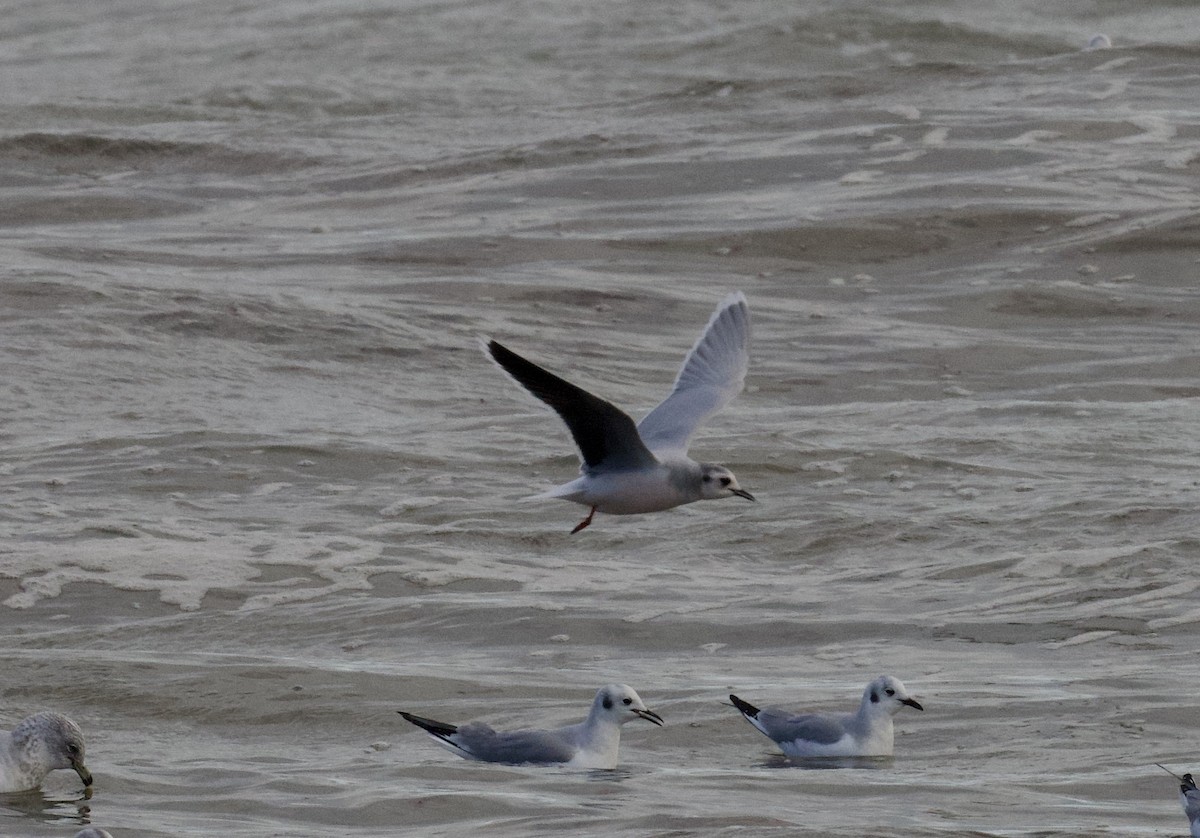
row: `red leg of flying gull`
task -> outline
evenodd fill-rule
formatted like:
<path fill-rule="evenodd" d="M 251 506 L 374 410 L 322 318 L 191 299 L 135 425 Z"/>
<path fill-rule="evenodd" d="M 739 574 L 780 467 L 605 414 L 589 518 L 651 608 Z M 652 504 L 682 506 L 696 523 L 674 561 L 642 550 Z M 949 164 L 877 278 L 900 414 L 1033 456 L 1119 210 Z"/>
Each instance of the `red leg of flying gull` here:
<path fill-rule="evenodd" d="M 592 507 L 587 517 L 574 528 L 571 532 L 572 536 L 590 525 L 596 510 L 596 507 Z"/>

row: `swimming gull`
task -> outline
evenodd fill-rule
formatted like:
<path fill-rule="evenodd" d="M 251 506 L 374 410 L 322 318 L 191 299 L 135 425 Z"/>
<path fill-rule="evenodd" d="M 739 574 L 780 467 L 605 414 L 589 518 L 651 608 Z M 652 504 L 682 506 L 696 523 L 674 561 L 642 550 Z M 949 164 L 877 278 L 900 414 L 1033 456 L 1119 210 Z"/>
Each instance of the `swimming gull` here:
<path fill-rule="evenodd" d="M 670 394 L 637 424 L 617 406 L 554 375 L 493 340 L 486 343 L 485 352 L 520 385 L 555 411 L 567 425 L 581 456 L 581 476 L 536 497 L 566 499 L 590 508 L 587 517 L 571 531 L 573 535 L 591 524 L 595 512 L 620 515 L 654 512 L 701 500 L 737 496 L 753 501 L 755 496 L 740 487 L 733 473 L 723 466 L 696 462 L 687 456 L 688 442 L 703 422 L 730 402 L 743 388 L 749 357 L 750 320 L 745 296 L 739 292 L 727 296 L 716 309 L 700 338 L 685 357 Z"/>
<path fill-rule="evenodd" d="M 621 724 L 640 718 L 660 726 L 664 721 L 658 714 L 648 709 L 635 691 L 622 683 L 604 686 L 597 692 L 588 716 L 583 722 L 551 730 L 522 730 L 498 732 L 480 721 L 458 726 L 425 718 L 403 711 L 398 711 L 404 718 L 428 732 L 438 744 L 466 759 L 513 764 L 564 764 L 571 767 L 595 769 L 611 769 L 617 766 Z"/>
<path fill-rule="evenodd" d="M 1188 818 L 1190 823 L 1190 832 L 1193 838 L 1200 838 L 1200 793 L 1191 773 L 1186 773 L 1181 776 L 1176 774 L 1160 764 L 1155 764 L 1173 776 L 1180 784 L 1179 799 L 1185 814 Z"/>
<path fill-rule="evenodd" d="M 65 716 L 52 712 L 39 712 L 24 719 L 10 732 L 0 732 L 0 792 L 16 792 L 37 788 L 51 770 L 71 768 L 77 772 L 85 787 L 90 787 L 94 779 L 84 763 L 85 746 L 82 732 L 76 724 Z"/>
<path fill-rule="evenodd" d="M 890 676 L 880 676 L 866 686 L 858 712 L 792 714 L 776 708 L 759 709 L 732 694 L 730 699 L 746 720 L 777 744 L 787 756 L 797 758 L 821 757 L 884 756 L 892 755 L 894 738 L 892 716 L 905 706 L 923 710 L 922 705 L 912 698 L 899 680 Z"/>

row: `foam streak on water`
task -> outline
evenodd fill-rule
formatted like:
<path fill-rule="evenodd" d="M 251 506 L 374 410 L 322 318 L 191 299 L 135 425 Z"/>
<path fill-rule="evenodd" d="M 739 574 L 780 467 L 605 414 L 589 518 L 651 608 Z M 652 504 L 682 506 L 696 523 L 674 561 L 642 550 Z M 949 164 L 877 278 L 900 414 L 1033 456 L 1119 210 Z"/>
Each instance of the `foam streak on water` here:
<path fill-rule="evenodd" d="M 1200 86 L 1190 9 L 1144 2 L 1136 15 L 1090 3 L 823 3 L 342 2 L 125 3 L 24 3 L 6 13 L 0 180 L 0 643 L 5 723 L 45 707 L 69 713 L 86 729 L 96 786 L 88 818 L 119 836 L 538 835 L 1156 835 L 1182 832 L 1172 784 L 1152 762 L 1194 769 L 1198 428 L 1197 184 Z M 582 509 L 520 499 L 570 478 L 577 467 L 565 431 L 482 358 L 476 339 L 489 334 L 640 415 L 660 399 L 716 301 L 744 289 L 755 319 L 748 389 L 698 436 L 692 454 L 728 465 L 761 501 L 706 503 L 651 516 L 604 518 L 570 538 Z M 438 750 L 393 711 L 513 727 L 570 723 L 602 683 L 632 684 L 668 727 L 625 730 L 622 771 L 601 775 L 466 764 Z M 787 768 L 723 700 L 732 689 L 755 703 L 842 709 L 881 671 L 901 678 L 927 710 L 897 718 L 896 760 L 871 770 Z M 17 836 L 72 835 L 82 818 L 70 776 L 52 776 L 41 796 L 0 802 L 0 833 Z M 1113 49 L 1083 50 L 1095 32 L 1109 34 Z"/>

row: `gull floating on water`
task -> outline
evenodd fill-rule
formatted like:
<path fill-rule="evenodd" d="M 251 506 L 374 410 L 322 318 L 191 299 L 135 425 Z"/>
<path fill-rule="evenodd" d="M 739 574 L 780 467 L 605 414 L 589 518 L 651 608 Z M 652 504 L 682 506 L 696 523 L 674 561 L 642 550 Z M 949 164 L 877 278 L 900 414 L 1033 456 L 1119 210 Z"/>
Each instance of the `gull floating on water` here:
<path fill-rule="evenodd" d="M 486 353 L 522 387 L 553 409 L 567 425 L 581 455 L 581 477 L 536 497 L 561 498 L 589 507 L 589 514 L 571 533 L 587 528 L 597 511 L 608 514 L 636 514 L 660 511 L 701 500 L 737 496 L 753 501 L 753 494 L 741 488 L 732 472 L 719 465 L 696 462 L 687 456 L 688 442 L 703 422 L 730 402 L 742 390 L 748 366 L 749 312 L 743 293 L 730 294 L 717 308 L 700 338 L 686 356 L 669 396 L 635 425 L 630 416 L 611 403 L 568 382 L 492 340 L 485 345 Z"/>
<path fill-rule="evenodd" d="M 890 676 L 881 676 L 866 686 L 858 712 L 792 714 L 776 708 L 759 709 L 732 694 L 730 699 L 746 720 L 778 745 L 787 756 L 795 758 L 826 757 L 891 756 L 894 738 L 892 716 L 905 706 L 923 710 L 922 705 L 912 698 L 899 680 Z"/>
<path fill-rule="evenodd" d="M 1185 814 L 1188 818 L 1190 823 L 1190 832 L 1193 838 L 1200 838 L 1200 793 L 1191 773 L 1186 773 L 1181 776 L 1176 774 L 1160 764 L 1155 764 L 1174 777 L 1180 784 L 1179 799 Z"/>
<path fill-rule="evenodd" d="M 634 690 L 622 683 L 604 686 L 597 692 L 587 719 L 581 723 L 551 730 L 521 730 L 499 733 L 480 721 L 458 726 L 398 711 L 406 720 L 424 729 L 440 745 L 466 759 L 512 764 L 564 764 L 570 767 L 594 769 L 611 769 L 617 766 L 621 724 L 641 718 L 661 727 L 663 719 L 647 708 Z"/>
<path fill-rule="evenodd" d="M 17 792 L 37 788 L 51 770 L 69 768 L 75 770 L 85 787 L 90 788 L 94 779 L 84 763 L 85 747 L 82 731 L 74 722 L 59 713 L 39 712 L 24 719 L 10 732 L 0 732 L 0 792 Z"/>
<path fill-rule="evenodd" d="M 75 834 L 74 838 L 114 838 L 108 831 L 94 827 L 88 827 Z"/>

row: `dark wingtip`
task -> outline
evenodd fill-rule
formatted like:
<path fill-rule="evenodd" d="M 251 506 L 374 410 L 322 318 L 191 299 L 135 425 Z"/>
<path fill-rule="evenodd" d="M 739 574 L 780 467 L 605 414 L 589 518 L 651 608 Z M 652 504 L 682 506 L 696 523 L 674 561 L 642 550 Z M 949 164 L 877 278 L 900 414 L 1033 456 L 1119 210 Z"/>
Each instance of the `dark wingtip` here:
<path fill-rule="evenodd" d="M 439 736 L 450 736 L 457 732 L 457 726 L 415 715 L 401 710 L 396 711 L 406 720 L 432 734 Z"/>
<path fill-rule="evenodd" d="M 503 370 L 511 375 L 510 366 L 514 358 L 521 359 L 518 355 L 494 339 L 480 336 L 479 341 L 479 346 L 484 355 Z"/>
<path fill-rule="evenodd" d="M 760 709 L 743 700 L 731 693 L 729 697 L 735 708 L 748 717 L 756 717 Z"/>
<path fill-rule="evenodd" d="M 492 360 L 503 368 L 507 370 L 514 359 L 523 360 L 520 356 L 505 346 L 494 339 L 487 339 L 484 345 L 485 352 Z"/>

